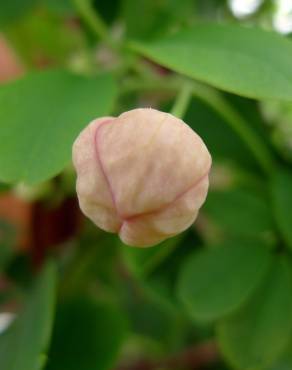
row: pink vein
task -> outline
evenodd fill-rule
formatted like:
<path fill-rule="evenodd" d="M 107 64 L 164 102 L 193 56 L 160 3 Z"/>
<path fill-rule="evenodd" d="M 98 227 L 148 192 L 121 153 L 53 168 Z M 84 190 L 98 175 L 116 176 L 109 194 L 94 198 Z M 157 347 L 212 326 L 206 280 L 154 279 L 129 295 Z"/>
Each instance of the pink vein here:
<path fill-rule="evenodd" d="M 169 203 L 158 208 L 154 210 L 142 213 L 126 216 L 121 217 L 123 221 L 123 223 L 127 221 L 127 222 L 135 220 L 140 217 L 145 216 L 156 214 L 160 212 L 165 210 L 170 207 L 177 201 L 185 195 L 185 194 L 194 189 L 201 184 L 209 174 L 210 170 L 208 167 L 208 171 L 201 176 L 196 182 L 191 185 L 185 190 L 180 193 Z"/>
<path fill-rule="evenodd" d="M 97 160 L 104 178 L 108 187 L 114 208 L 118 217 L 121 219 L 121 227 L 123 223 L 122 217 L 120 216 L 119 211 L 117 206 L 117 202 L 115 196 L 114 191 L 102 161 L 99 149 L 99 138 L 100 130 L 104 125 L 113 121 L 114 120 L 107 120 L 103 122 L 97 127 L 95 134 L 95 151 Z"/>

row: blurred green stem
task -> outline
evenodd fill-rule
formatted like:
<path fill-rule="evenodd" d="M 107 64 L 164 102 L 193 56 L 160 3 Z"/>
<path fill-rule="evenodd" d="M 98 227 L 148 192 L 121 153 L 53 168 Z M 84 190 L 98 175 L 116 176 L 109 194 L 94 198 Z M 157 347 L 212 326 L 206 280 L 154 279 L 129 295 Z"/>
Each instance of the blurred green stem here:
<path fill-rule="evenodd" d="M 171 240 L 173 241 L 168 241 L 169 245 L 165 245 L 161 248 L 157 248 L 157 252 L 152 256 L 152 258 L 147 261 L 146 262 L 143 267 L 142 270 L 141 274 L 143 278 L 147 277 L 157 269 L 167 258 L 169 256 L 179 247 L 185 235 L 184 233 L 183 233 L 178 236 Z"/>
<path fill-rule="evenodd" d="M 249 126 L 245 120 L 228 102 L 219 91 L 194 82 L 193 85 L 193 95 L 207 104 L 221 116 L 224 120 L 238 135 L 246 145 L 254 156 L 260 166 L 267 175 L 271 175 L 275 167 L 274 159 L 269 149 L 261 138 Z"/>
<path fill-rule="evenodd" d="M 170 92 L 175 94 L 178 90 L 177 82 L 173 81 L 165 81 L 160 78 L 156 79 L 157 80 L 150 79 L 146 79 L 128 78 L 128 79 L 122 82 L 122 90 L 123 94 L 127 94 L 139 91 L 152 91 Z"/>
<path fill-rule="evenodd" d="M 189 82 L 185 82 L 187 83 L 184 83 L 181 89 L 178 94 L 171 111 L 170 113 L 177 117 L 182 119 L 186 113 L 187 110 L 192 97 L 193 92 L 193 88 L 191 84 Z"/>
<path fill-rule="evenodd" d="M 81 17 L 90 29 L 103 41 L 112 48 L 115 45 L 109 36 L 109 33 L 106 25 L 98 13 L 93 7 L 90 0 L 72 0 L 77 10 Z"/>

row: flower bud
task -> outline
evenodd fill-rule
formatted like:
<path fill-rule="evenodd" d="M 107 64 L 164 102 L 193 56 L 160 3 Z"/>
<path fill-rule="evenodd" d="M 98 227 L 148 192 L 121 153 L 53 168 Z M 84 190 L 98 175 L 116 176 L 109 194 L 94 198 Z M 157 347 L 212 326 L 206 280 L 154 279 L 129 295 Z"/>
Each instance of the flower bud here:
<path fill-rule="evenodd" d="M 122 241 L 127 245 L 144 247 L 156 244 L 183 231 L 193 223 L 206 197 L 208 188 L 208 176 L 211 164 L 211 157 L 201 138 L 188 126 L 181 120 L 169 114 L 152 109 L 135 109 L 124 113 L 117 117 L 105 117 L 94 120 L 83 130 L 76 140 L 73 146 L 73 162 L 77 172 L 77 191 L 80 207 L 84 214 L 92 220 L 100 228 L 109 232 L 118 233 Z"/>

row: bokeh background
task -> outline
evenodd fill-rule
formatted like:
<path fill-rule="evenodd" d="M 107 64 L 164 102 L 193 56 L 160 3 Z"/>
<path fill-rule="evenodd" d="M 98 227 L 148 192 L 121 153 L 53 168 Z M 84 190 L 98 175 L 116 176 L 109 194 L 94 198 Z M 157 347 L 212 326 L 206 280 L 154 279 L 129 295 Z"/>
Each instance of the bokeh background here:
<path fill-rule="evenodd" d="M 272 204 L 267 177 L 258 166 L 252 153 L 229 123 L 228 118 L 198 98 L 193 97 L 183 118 L 205 141 L 213 157 L 210 193 L 197 221 L 188 231 L 156 247 L 144 250 L 127 247 L 114 236 L 99 230 L 83 217 L 79 209 L 75 191 L 75 175 L 71 162 L 57 176 L 34 185 L 23 182 L 14 184 L 0 183 L 0 338 L 19 314 L 25 315 L 16 336 L 23 341 L 15 347 L 13 339 L 0 350 L 0 370 L 35 370 L 43 368 L 50 370 L 127 370 L 258 369 L 249 365 L 259 363 L 259 369 L 287 370 L 292 368 L 292 350 L 289 346 L 290 332 L 282 334 L 281 329 L 286 324 L 277 322 L 268 330 L 260 317 L 266 316 L 269 322 L 282 315 L 282 308 L 272 304 L 251 322 L 242 315 L 243 328 L 236 327 L 225 341 L 216 337 L 217 319 L 211 310 L 224 299 L 224 290 L 240 290 L 247 278 L 260 272 L 266 257 L 257 251 L 258 245 L 265 244 L 266 249 L 281 253 L 288 241 L 280 235 L 271 210 Z M 104 71 L 117 75 L 121 92 L 111 113 L 115 114 L 141 106 L 149 106 L 168 111 L 176 98 L 172 92 L 145 85 L 137 88 L 131 83 L 133 75 L 141 73 L 162 78 L 172 75 L 172 71 L 141 56 L 131 71 L 125 68 L 125 60 L 133 56 L 118 54 L 95 30 L 93 14 L 98 14 L 99 31 L 107 30 L 116 44 L 128 39 L 152 40 L 196 24 L 208 22 L 237 24 L 275 31 L 289 39 L 292 31 L 292 0 L 96 0 L 90 3 L 82 0 L 2 0 L 0 4 L 0 84 L 5 85 L 36 71 L 59 68 L 90 77 Z M 223 92 L 233 120 L 243 122 L 259 136 L 276 159 L 278 166 L 291 174 L 292 162 L 292 104 L 288 102 L 250 99 Z M 57 261 L 59 276 L 56 314 L 51 342 L 45 346 L 44 335 L 37 332 L 45 319 L 40 315 L 51 303 L 37 294 L 45 289 L 50 269 L 41 275 L 39 285 L 32 291 L 36 279 L 50 257 Z M 239 253 L 232 259 L 227 252 L 212 255 L 212 261 L 196 261 L 197 271 L 190 277 L 182 274 L 183 265 L 192 259 L 193 254 L 205 248 L 217 251 L 216 245 L 226 247 L 232 244 L 255 246 L 255 254 L 247 257 Z M 202 302 L 197 311 L 182 299 L 178 281 L 186 280 Z M 292 206 L 291 178 L 284 183 L 283 202 Z M 30 355 L 38 346 L 39 367 L 28 368 Z M 270 362 L 264 361 L 284 337 L 286 341 Z M 220 287 L 214 287 L 214 276 L 223 276 L 227 272 Z M 275 298 L 285 306 L 285 296 L 292 296 L 288 287 L 282 296 Z M 200 322 L 205 311 L 213 320 Z M 252 332 L 260 321 L 263 331 Z M 33 133 L 37 138 L 43 127 L 39 121 L 39 129 Z M 278 288 L 271 284 L 268 291 L 276 292 Z M 254 353 L 245 347 L 251 341 Z M 216 265 L 226 257 L 226 265 Z M 261 303 L 254 302 L 252 307 L 261 307 Z M 228 340 L 236 344 L 228 347 Z M 286 286 L 279 277 L 280 286 Z M 1 125 L 6 125 L 2 115 Z"/>

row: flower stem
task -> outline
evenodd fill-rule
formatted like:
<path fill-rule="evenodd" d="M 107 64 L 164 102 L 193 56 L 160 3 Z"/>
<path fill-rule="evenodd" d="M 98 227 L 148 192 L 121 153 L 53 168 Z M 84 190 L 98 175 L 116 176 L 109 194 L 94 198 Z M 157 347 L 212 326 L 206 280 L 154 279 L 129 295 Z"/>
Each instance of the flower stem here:
<path fill-rule="evenodd" d="M 193 91 L 193 87 L 189 82 L 185 82 L 187 83 L 184 83 L 181 89 L 178 94 L 171 111 L 170 113 L 179 118 L 183 118 L 187 110 L 189 104 L 192 97 Z"/>
<path fill-rule="evenodd" d="M 90 0 L 73 0 L 73 2 L 75 6 L 81 17 L 90 29 L 102 40 L 107 44 L 112 47 L 113 45 L 112 41 L 110 40 L 108 30 L 106 25 L 98 13 L 93 7 L 90 2 Z"/>
<path fill-rule="evenodd" d="M 275 167 L 275 162 L 271 152 L 265 143 L 249 126 L 245 120 L 224 98 L 220 92 L 202 85 L 194 83 L 193 86 L 193 95 L 207 104 L 217 112 L 224 120 L 238 135 L 246 145 L 254 156 L 260 166 L 266 174 L 271 175 Z"/>

